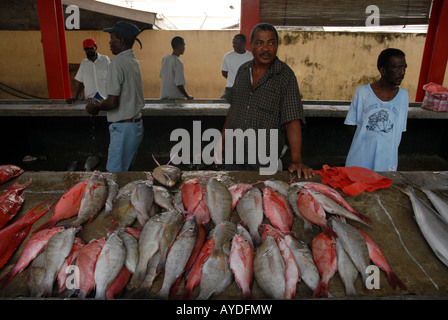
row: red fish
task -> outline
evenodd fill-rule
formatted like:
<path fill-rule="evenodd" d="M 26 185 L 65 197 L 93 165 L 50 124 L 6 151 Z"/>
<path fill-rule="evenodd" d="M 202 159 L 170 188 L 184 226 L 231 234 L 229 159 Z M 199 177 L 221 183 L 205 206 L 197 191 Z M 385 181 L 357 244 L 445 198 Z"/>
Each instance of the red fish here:
<path fill-rule="evenodd" d="M 56 228 L 44 229 L 30 237 L 23 248 L 19 258 L 17 262 L 13 268 L 0 280 L 0 287 L 5 288 L 13 280 L 16 275 L 22 271 L 44 250 L 46 245 L 51 237 L 57 233 L 63 230 L 63 227 L 58 227 Z"/>
<path fill-rule="evenodd" d="M 371 218 L 360 213 L 355 209 L 347 203 L 347 202 L 338 191 L 331 187 L 327 185 L 321 183 L 309 182 L 299 182 L 298 184 L 303 187 L 317 191 L 325 195 L 335 201 L 349 211 L 353 213 L 362 219 L 366 222 L 370 223 L 372 222 Z"/>
<path fill-rule="evenodd" d="M 211 254 L 215 246 L 214 238 L 209 238 L 203 245 L 199 254 L 193 265 L 187 275 L 185 281 L 185 285 L 184 290 L 181 295 L 180 299 L 187 299 L 187 300 L 191 299 L 192 294 L 193 290 L 196 286 L 200 284 L 202 267 L 203 264 Z"/>
<path fill-rule="evenodd" d="M 313 224 L 321 227 L 322 231 L 328 235 L 331 236 L 337 237 L 336 233 L 328 226 L 328 222 L 326 218 L 326 213 L 323 208 L 318 201 L 316 201 L 312 195 L 306 189 L 302 189 L 299 193 L 297 200 L 297 206 L 300 212 L 304 218 Z"/>
<path fill-rule="evenodd" d="M 131 274 L 131 273 L 124 265 L 121 270 L 117 276 L 114 280 L 109 286 L 106 291 L 106 299 L 113 299 L 117 297 L 121 293 L 128 282 L 130 278 Z"/>
<path fill-rule="evenodd" d="M 20 175 L 24 172 L 24 169 L 15 165 L 1 165 L 0 168 L 0 184 L 2 184 L 10 180 L 11 179 Z"/>
<path fill-rule="evenodd" d="M 395 290 L 397 285 L 403 290 L 407 289 L 406 285 L 402 282 L 391 268 L 386 258 L 384 253 L 378 244 L 370 237 L 365 233 L 359 229 L 357 229 L 365 239 L 369 253 L 369 256 L 373 263 L 386 272 L 388 279 L 390 285 L 393 290 Z"/>
<path fill-rule="evenodd" d="M 13 223 L 7 226 L 0 230 L 0 268 L 2 268 L 10 258 L 19 245 L 24 241 L 30 231 L 33 224 L 50 210 L 54 203 L 50 205 L 44 206 L 48 200 L 46 200 L 32 209 L 22 217 Z"/>
<path fill-rule="evenodd" d="M 337 258 L 334 239 L 330 237 L 324 233 L 321 233 L 315 237 L 312 242 L 312 248 L 313 258 L 319 271 L 320 275 L 320 281 L 313 294 L 313 298 L 320 297 L 328 298 L 328 288 L 329 282 L 333 277 L 337 271 Z"/>
<path fill-rule="evenodd" d="M 66 219 L 70 218 L 78 214 L 81 202 L 88 180 L 88 179 L 77 184 L 64 193 L 64 194 L 57 203 L 54 209 L 53 214 L 50 219 L 36 230 L 35 232 L 54 226 L 57 222 Z"/>
<path fill-rule="evenodd" d="M 186 181 L 182 186 L 181 191 L 182 201 L 186 211 L 191 215 L 195 216 L 198 225 L 205 225 L 209 223 L 210 219 L 210 215 L 207 204 L 206 197 L 206 188 L 203 188 L 197 178 L 193 178 Z"/>
<path fill-rule="evenodd" d="M 253 299 L 253 295 L 251 291 L 251 287 L 253 283 L 254 275 L 253 267 L 254 249 L 247 240 L 243 236 L 238 234 L 233 237 L 232 242 L 229 258 L 229 263 L 233 273 L 234 273 L 236 283 L 241 290 L 243 299 Z"/>
<path fill-rule="evenodd" d="M 9 193 L 9 196 L 4 198 L 0 203 L 0 229 L 4 227 L 17 213 L 20 209 L 24 201 L 25 197 L 25 192 L 7 192 L 5 193 Z"/>
<path fill-rule="evenodd" d="M 276 240 L 278 240 L 278 238 L 283 238 L 286 236 L 281 231 L 268 224 L 265 224 L 261 226 L 262 230 L 261 237 L 261 241 L 263 242 L 267 236 L 271 236 Z"/>
<path fill-rule="evenodd" d="M 106 241 L 104 237 L 93 240 L 84 246 L 79 253 L 75 264 L 79 269 L 79 289 L 78 298 L 84 298 L 93 290 L 95 283 L 94 276 L 95 268 L 97 260 Z"/>
<path fill-rule="evenodd" d="M 126 227 L 126 232 L 127 232 L 133 236 L 138 240 L 140 238 L 141 232 L 143 230 L 136 228 L 130 227 Z"/>
<path fill-rule="evenodd" d="M 276 241 L 282 257 L 285 265 L 285 299 L 293 299 L 296 293 L 297 284 L 300 280 L 299 275 L 300 277 L 300 271 L 293 254 L 291 250 L 288 246 L 284 238 L 279 237 Z"/>
<path fill-rule="evenodd" d="M 232 210 L 234 209 L 238 201 L 247 191 L 253 187 L 253 185 L 252 184 L 244 183 L 236 183 L 228 188 L 229 192 L 231 193 L 232 199 Z"/>
<path fill-rule="evenodd" d="M 290 234 L 292 225 L 293 224 L 294 214 L 292 210 L 286 197 L 280 193 L 266 186 L 263 191 L 263 208 L 265 216 L 268 218 L 272 225 L 281 231 L 286 234 Z"/>

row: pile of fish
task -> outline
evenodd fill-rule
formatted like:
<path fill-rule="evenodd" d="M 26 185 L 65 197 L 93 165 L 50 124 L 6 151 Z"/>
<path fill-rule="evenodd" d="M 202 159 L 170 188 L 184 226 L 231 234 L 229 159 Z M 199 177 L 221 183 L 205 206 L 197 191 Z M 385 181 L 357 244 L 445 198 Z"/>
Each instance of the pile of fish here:
<path fill-rule="evenodd" d="M 408 185 L 405 189 L 395 186 L 399 190 L 408 195 L 413 209 L 416 222 L 427 242 L 435 254 L 442 263 L 448 266 L 448 204 L 446 200 L 438 194 L 438 192 L 425 187 L 421 188 L 423 192 L 430 201 L 432 205 L 432 207 L 419 197 L 412 186 Z"/>
<path fill-rule="evenodd" d="M 221 295 L 235 281 L 244 299 L 256 299 L 252 291 L 255 282 L 267 297 L 274 299 L 291 299 L 295 297 L 298 283 L 302 281 L 312 290 L 314 297 L 329 297 L 328 284 L 337 271 L 345 285 L 347 295 L 357 295 L 353 284 L 360 273 L 365 285 L 367 267 L 371 261 L 387 273 L 391 287 L 407 289 L 392 270 L 380 247 L 365 233 L 345 221 L 349 220 L 368 227 L 371 219 L 352 208 L 336 190 L 326 185 L 313 182 L 286 182 L 278 180 L 261 181 L 254 184 L 238 183 L 228 186 L 215 177 L 205 176 L 182 180 L 182 172 L 172 165 L 158 166 L 152 173 L 152 179 L 133 181 L 121 187 L 106 174 L 96 171 L 87 179 L 73 186 L 59 199 L 50 218 L 36 229 L 25 244 L 18 260 L 10 271 L 0 279 L 0 288 L 6 288 L 20 272 L 28 268 L 27 288 L 30 297 L 49 297 L 54 296 L 107 299 L 119 297 L 125 289 L 130 298 L 173 299 L 208 299 Z M 114 229 L 104 230 L 104 236 L 85 243 L 77 234 L 85 226 L 95 219 L 101 213 L 113 220 Z M 311 246 L 296 237 L 291 230 L 295 218 L 303 221 L 304 228 L 315 233 Z M 158 276 L 161 281 L 161 287 L 156 291 L 153 285 Z"/>

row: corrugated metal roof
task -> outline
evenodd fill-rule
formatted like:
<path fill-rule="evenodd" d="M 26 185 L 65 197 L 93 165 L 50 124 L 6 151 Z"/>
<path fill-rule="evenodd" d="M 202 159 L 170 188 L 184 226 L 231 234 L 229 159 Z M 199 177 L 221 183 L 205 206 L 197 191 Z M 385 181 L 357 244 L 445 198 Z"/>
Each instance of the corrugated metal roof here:
<path fill-rule="evenodd" d="M 293 0 L 260 0 L 260 22 L 264 22 L 272 24 L 276 26 L 365 26 L 367 18 L 374 13 L 370 10 L 366 13 L 367 7 L 371 5 L 377 6 L 379 13 L 379 25 L 400 25 L 423 24 L 429 23 L 429 17 L 432 0 L 379 0 L 375 1 L 369 0 Z"/>

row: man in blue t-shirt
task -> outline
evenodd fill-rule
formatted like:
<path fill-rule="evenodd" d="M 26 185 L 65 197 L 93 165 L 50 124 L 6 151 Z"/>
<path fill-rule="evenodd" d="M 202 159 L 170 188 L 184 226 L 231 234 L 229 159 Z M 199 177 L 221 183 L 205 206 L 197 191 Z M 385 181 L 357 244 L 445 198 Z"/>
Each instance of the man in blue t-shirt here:
<path fill-rule="evenodd" d="M 390 48 L 382 51 L 378 58 L 377 66 L 381 76 L 379 80 L 371 84 L 358 87 L 352 100 L 351 105 L 345 120 L 344 124 L 349 125 L 352 141 L 346 161 L 346 166 L 357 166 L 376 171 L 396 171 L 398 164 L 398 149 L 401 139 L 402 132 L 406 131 L 406 126 L 409 103 L 408 91 L 399 87 L 404 77 L 407 66 L 404 53 L 400 50 Z"/>

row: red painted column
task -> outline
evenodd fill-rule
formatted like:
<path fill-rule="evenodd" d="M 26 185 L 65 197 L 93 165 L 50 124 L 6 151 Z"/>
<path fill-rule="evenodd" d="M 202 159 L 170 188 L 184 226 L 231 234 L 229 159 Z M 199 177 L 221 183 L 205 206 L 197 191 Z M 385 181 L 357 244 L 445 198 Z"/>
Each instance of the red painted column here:
<path fill-rule="evenodd" d="M 416 96 L 416 102 L 422 102 L 425 94 L 422 86 L 430 82 L 442 84 L 443 82 L 448 59 L 448 0 L 434 0 L 431 12 L 430 21 L 426 38 L 420 73 Z"/>
<path fill-rule="evenodd" d="M 63 10 L 61 0 L 37 0 L 37 5 L 39 17 L 44 55 L 48 89 L 50 99 L 65 99 L 71 96 L 70 82 L 69 75 L 65 37 L 65 30 Z"/>
<path fill-rule="evenodd" d="M 247 40 L 246 45 L 246 49 L 250 51 L 250 34 L 254 26 L 259 23 L 260 5 L 260 0 L 241 0 L 240 26 L 240 32 L 246 36 Z"/>

